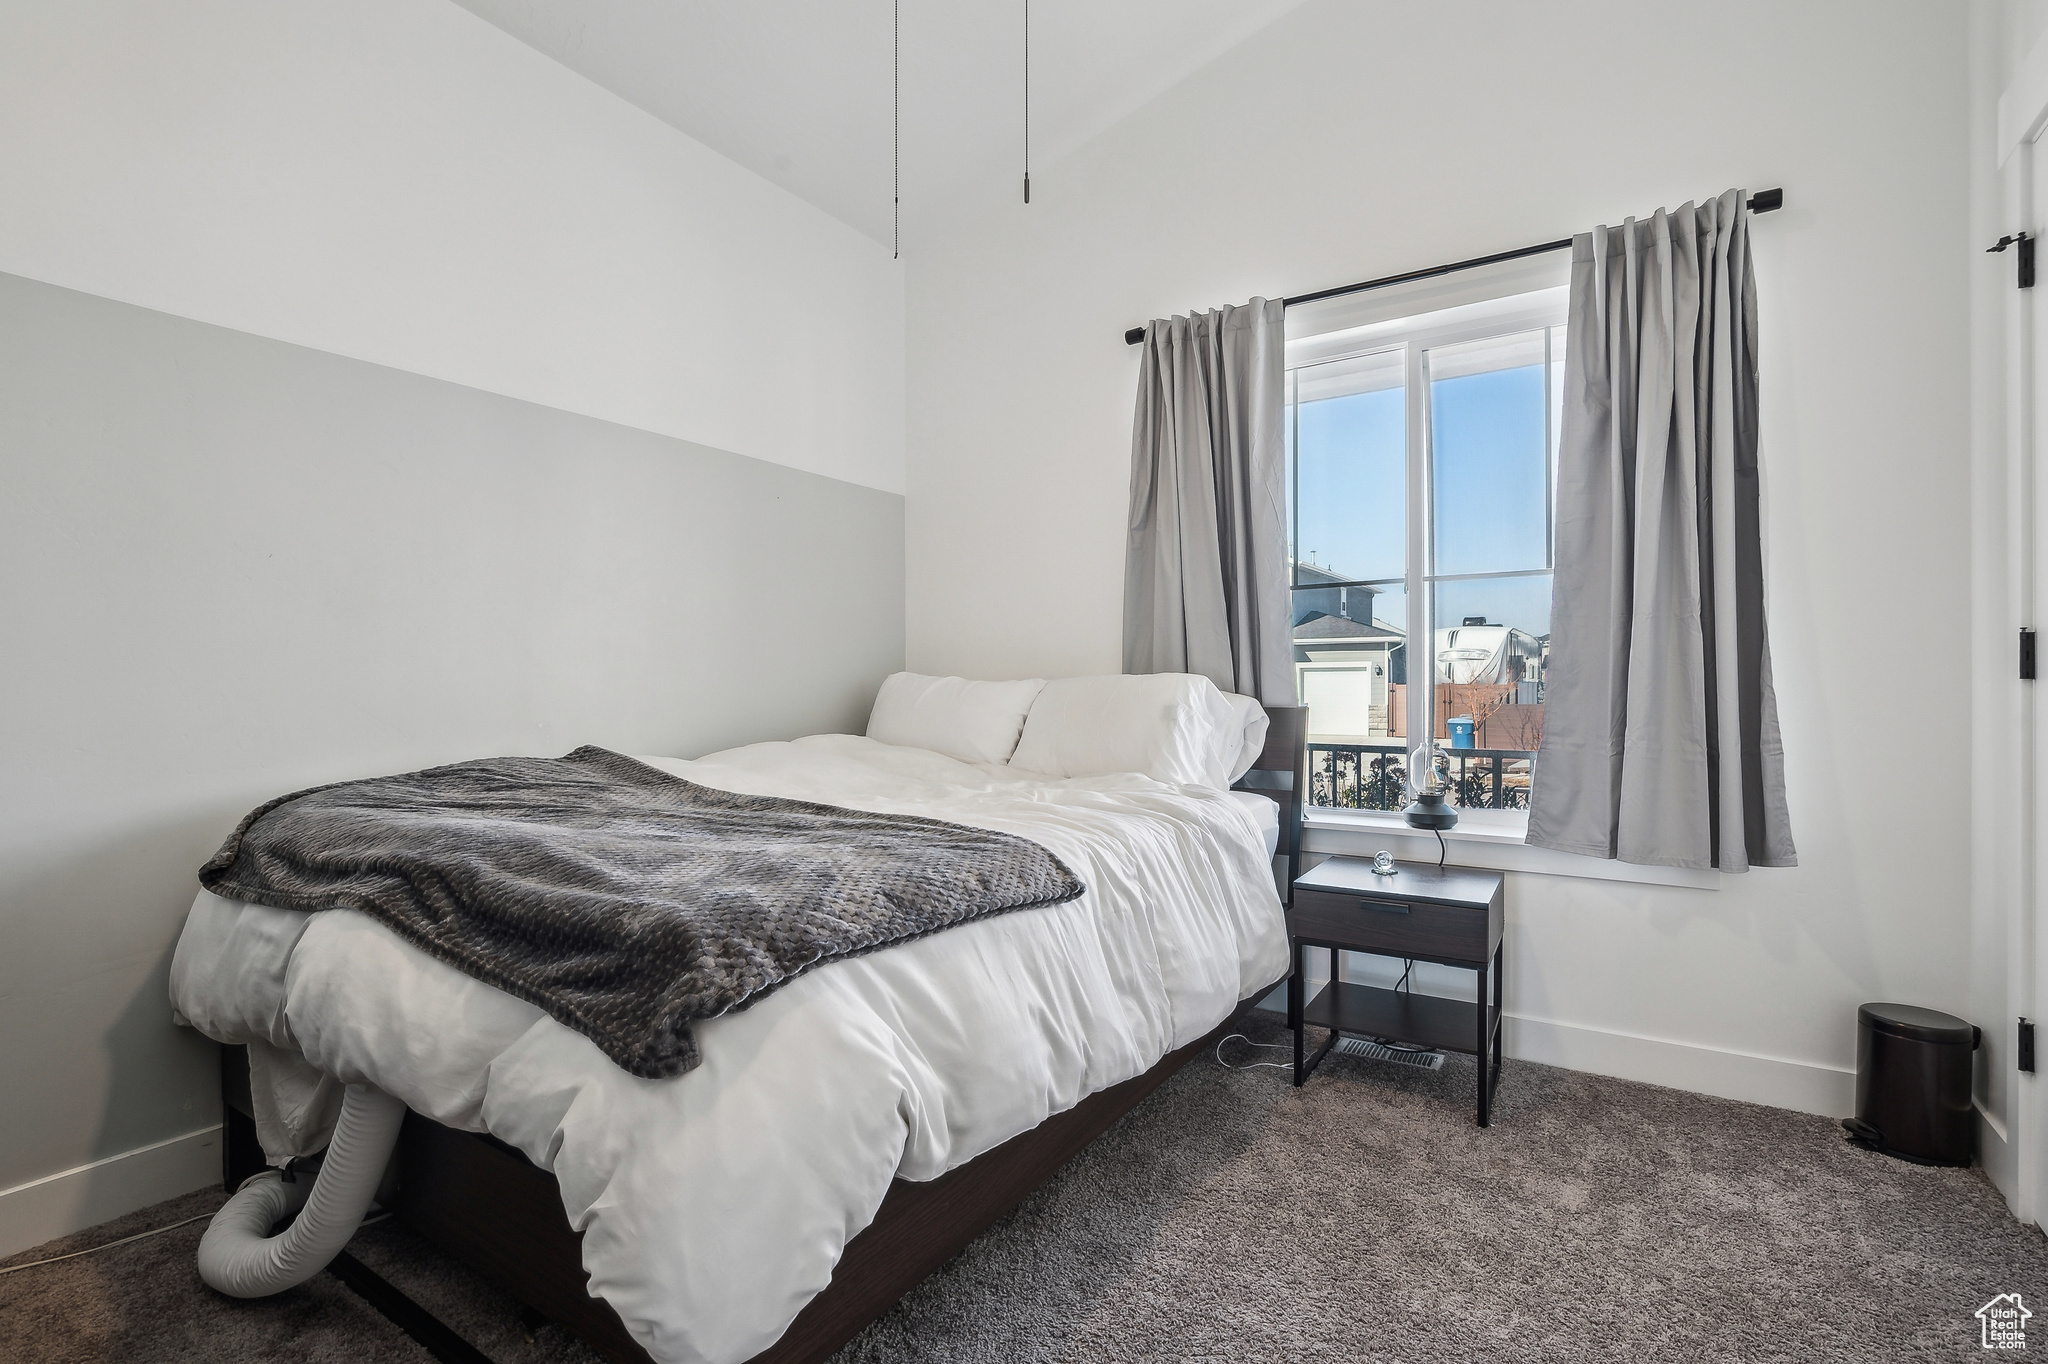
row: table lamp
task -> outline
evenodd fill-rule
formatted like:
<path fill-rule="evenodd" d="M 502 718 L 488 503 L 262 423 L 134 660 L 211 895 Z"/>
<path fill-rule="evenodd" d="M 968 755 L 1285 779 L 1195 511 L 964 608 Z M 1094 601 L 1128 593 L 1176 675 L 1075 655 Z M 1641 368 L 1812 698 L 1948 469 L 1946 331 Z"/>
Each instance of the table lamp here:
<path fill-rule="evenodd" d="M 1410 754 L 1409 783 L 1415 794 L 1414 799 L 1402 812 L 1404 821 L 1412 827 L 1440 832 L 1455 827 L 1458 817 L 1455 808 L 1449 805 L 1442 787 L 1437 780 L 1435 759 L 1436 747 L 1434 739 L 1426 739 Z"/>

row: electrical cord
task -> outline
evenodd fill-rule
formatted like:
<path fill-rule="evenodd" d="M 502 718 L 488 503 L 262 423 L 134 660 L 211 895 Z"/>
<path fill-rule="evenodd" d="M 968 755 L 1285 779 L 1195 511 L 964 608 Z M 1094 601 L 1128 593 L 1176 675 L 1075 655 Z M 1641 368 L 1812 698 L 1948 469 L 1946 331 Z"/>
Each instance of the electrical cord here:
<path fill-rule="evenodd" d="M 0 1268 L 0 1275 L 56 1263 L 116 1247 L 165 1233 L 213 1217 L 215 1213 L 209 1212 L 86 1249 L 44 1259 Z M 358 1229 L 373 1226 L 390 1219 L 394 1214 L 388 1211 L 363 1219 Z M 258 1177 L 262 1172 L 249 1178 Z"/>
<path fill-rule="evenodd" d="M 27 1263 L 0 1268 L 0 1275 L 68 1260 L 161 1234 L 196 1222 L 210 1219 L 214 1213 L 208 1212 L 170 1224 L 86 1249 Z"/>
<path fill-rule="evenodd" d="M 1444 868 L 1447 852 L 1445 841 L 1441 830 L 1433 830 L 1440 845 L 1439 869 Z"/>
<path fill-rule="evenodd" d="M 1433 1054 L 1436 1049 L 1409 1045 L 1382 1038 L 1371 1038 L 1374 1043 L 1388 1050 L 1411 1054 Z M 1412 973 L 1415 962 L 1411 959 L 1404 959 L 1404 972 L 1393 988 L 1396 993 L 1406 993 L 1412 998 Z"/>
<path fill-rule="evenodd" d="M 1267 1049 L 1283 1049 L 1292 1044 L 1262 1044 L 1251 1042 L 1249 1038 L 1242 1034 L 1231 1034 L 1219 1040 L 1216 1049 L 1216 1059 L 1218 1064 L 1227 1070 L 1240 1071 L 1265 1067 L 1271 1068 L 1292 1069 L 1292 1062 L 1250 1062 L 1240 1065 L 1233 1065 L 1223 1060 L 1222 1052 L 1224 1045 L 1233 1040 L 1241 1041 L 1252 1047 Z"/>
<path fill-rule="evenodd" d="M 1369 1040 L 1386 1050 L 1417 1055 L 1431 1055 L 1437 1052 L 1437 1048 L 1422 1047 L 1398 1042 L 1385 1038 L 1370 1038 Z"/>

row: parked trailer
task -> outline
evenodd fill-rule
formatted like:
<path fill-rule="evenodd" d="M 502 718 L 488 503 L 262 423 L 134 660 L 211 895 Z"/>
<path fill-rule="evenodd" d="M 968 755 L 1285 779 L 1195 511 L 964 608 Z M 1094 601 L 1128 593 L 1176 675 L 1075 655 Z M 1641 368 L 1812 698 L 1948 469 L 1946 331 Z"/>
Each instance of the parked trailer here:
<path fill-rule="evenodd" d="M 1436 630 L 1436 682 L 1454 684 L 1515 684 L 1541 672 L 1541 642 L 1533 635 L 1514 627 L 1468 620 L 1464 625 Z"/>

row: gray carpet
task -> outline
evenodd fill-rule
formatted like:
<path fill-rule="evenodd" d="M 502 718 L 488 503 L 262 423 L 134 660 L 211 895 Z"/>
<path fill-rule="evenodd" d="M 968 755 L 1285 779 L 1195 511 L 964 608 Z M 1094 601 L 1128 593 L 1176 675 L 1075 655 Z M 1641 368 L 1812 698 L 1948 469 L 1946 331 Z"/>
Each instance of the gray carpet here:
<path fill-rule="evenodd" d="M 1980 1172 L 1921 1168 L 1848 1147 L 1824 1119 L 1510 1061 L 1492 1130 L 1472 1125 L 1473 1065 L 1458 1057 L 1438 1076 L 1334 1056 L 1301 1092 L 1278 1070 L 1223 1071 L 1210 1060 L 1192 1064 L 1012 1215 L 845 1348 L 838 1364 L 1181 1360 L 1582 1361 L 1614 1359 L 1860 1361 L 1981 1358 L 1974 1311 L 1997 1293 L 2019 1291 L 2037 1311 L 2048 1286 L 2048 1241 L 2014 1221 Z M 428 1355 L 329 1276 L 271 1301 L 234 1303 L 205 1291 L 191 1265 L 202 1223 L 99 1255 L 0 1277 L 0 1360 L 26 1361 L 430 1363 Z M 522 1331 L 515 1306 L 388 1223 L 361 1231 L 351 1249 L 502 1364 L 563 1364 L 595 1358 L 552 1326 Z M 212 1192 L 181 1198 L 15 1258 L 24 1261 L 97 1243 L 218 1205 Z"/>

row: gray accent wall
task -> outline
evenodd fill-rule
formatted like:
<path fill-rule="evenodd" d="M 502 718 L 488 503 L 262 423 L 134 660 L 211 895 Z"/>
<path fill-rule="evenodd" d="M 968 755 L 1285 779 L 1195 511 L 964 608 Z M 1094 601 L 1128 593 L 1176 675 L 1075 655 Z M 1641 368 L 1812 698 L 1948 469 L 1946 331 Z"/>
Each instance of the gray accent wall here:
<path fill-rule="evenodd" d="M 743 742 L 860 728 L 880 678 L 904 663 L 902 497 L 472 389 L 0 274 L 0 1189 L 197 1129 L 218 1118 L 214 1049 L 171 1022 L 165 976 L 199 866 L 247 808 L 303 786 L 498 753 L 560 754 L 580 744 L 687 757 Z"/>

